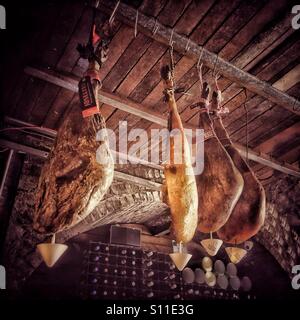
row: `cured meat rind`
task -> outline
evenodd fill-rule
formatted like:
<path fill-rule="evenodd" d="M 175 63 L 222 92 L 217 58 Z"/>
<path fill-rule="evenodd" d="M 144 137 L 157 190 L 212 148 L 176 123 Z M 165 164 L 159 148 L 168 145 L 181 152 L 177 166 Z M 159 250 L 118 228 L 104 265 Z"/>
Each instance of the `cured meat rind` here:
<path fill-rule="evenodd" d="M 204 129 L 204 134 L 207 138 L 204 142 L 204 169 L 202 173 L 196 177 L 198 192 L 198 215 L 199 219 L 198 226 L 198 230 L 205 233 L 214 232 L 220 229 L 228 220 L 242 192 L 244 184 L 243 178 L 235 166 L 232 160 L 227 152 L 220 142 L 215 133 L 212 124 L 208 111 L 209 87 L 207 83 L 204 83 L 201 97 L 202 101 L 197 105 L 200 107 L 199 122 L 199 128 Z"/>
<path fill-rule="evenodd" d="M 260 229 L 264 222 L 266 201 L 265 191 L 253 172 L 246 162 L 235 148 L 224 126 L 220 117 L 217 112 L 219 108 L 220 96 L 219 92 L 214 92 L 212 96 L 213 123 L 215 132 L 223 145 L 232 159 L 235 165 L 244 178 L 244 186 L 243 191 L 228 220 L 224 226 L 217 231 L 218 237 L 227 243 L 238 244 L 247 240 L 256 234 Z"/>
<path fill-rule="evenodd" d="M 174 147 L 174 137 L 170 137 L 170 162 L 164 165 L 165 183 L 163 189 L 165 201 L 167 202 L 170 207 L 172 222 L 172 231 L 175 237 L 177 243 L 186 243 L 191 241 L 197 228 L 198 220 L 198 199 L 196 182 L 191 163 L 191 156 L 189 147 L 178 111 L 174 95 L 173 87 L 173 83 L 170 76 L 170 71 L 168 67 L 164 67 L 161 71 L 162 77 L 165 83 L 165 95 L 169 106 L 170 114 L 169 119 L 170 129 L 179 129 L 178 131 L 179 139 L 181 139 L 182 145 L 182 154 L 180 154 L 183 163 L 177 163 L 173 160 L 176 159 L 176 151 Z"/>

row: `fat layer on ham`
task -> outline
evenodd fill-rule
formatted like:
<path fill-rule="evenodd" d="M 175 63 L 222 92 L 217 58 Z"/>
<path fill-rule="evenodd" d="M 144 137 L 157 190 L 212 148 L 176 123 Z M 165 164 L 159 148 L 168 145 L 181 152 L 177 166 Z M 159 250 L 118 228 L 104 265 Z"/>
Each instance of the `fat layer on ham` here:
<path fill-rule="evenodd" d="M 173 83 L 171 77 L 170 71 L 168 67 L 164 67 L 161 73 L 164 80 L 165 88 L 165 94 L 169 108 L 169 129 L 178 129 L 177 135 L 170 137 L 170 161 L 164 165 L 165 183 L 163 190 L 163 198 L 170 207 L 172 222 L 172 231 L 176 239 L 177 243 L 186 243 L 192 240 L 197 227 L 198 219 L 197 208 L 198 210 L 198 199 L 196 182 L 192 167 L 190 149 L 184 133 L 184 129 L 178 112 L 173 89 Z M 175 144 L 178 140 L 180 144 L 179 155 Z M 174 161 L 181 158 L 183 161 Z"/>
<path fill-rule="evenodd" d="M 197 105 L 200 109 L 199 116 L 199 128 L 203 129 L 206 138 L 204 142 L 204 169 L 202 173 L 196 177 L 199 203 L 198 210 L 198 215 L 199 219 L 198 226 L 198 230 L 205 233 L 214 232 L 220 229 L 228 220 L 242 192 L 244 184 L 243 178 L 237 169 L 229 155 L 218 139 L 214 131 L 208 111 L 209 97 L 209 93 L 210 89 L 207 83 L 204 83 L 201 95 L 201 102 Z"/>

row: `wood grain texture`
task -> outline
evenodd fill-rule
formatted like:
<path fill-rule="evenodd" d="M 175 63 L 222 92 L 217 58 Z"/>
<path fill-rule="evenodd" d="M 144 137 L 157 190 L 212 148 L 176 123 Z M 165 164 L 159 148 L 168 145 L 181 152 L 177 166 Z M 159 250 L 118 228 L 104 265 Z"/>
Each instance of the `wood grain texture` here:
<path fill-rule="evenodd" d="M 126 105 L 125 101 L 131 102 L 127 99 L 121 98 L 109 93 L 102 92 L 99 98 L 106 96 L 105 102 L 111 101 L 109 102 L 118 109 L 122 105 L 123 105 L 122 109 L 145 118 L 146 119 L 153 122 L 156 118 L 157 123 L 164 126 L 166 125 L 167 121 L 159 115 L 152 114 L 150 120 L 149 115 L 150 113 L 145 107 L 142 113 L 141 111 L 141 107 L 137 108 L 135 102 L 127 103 Z M 71 78 L 60 74 L 51 72 L 47 72 L 30 67 L 26 67 L 25 72 L 33 76 L 55 84 L 62 87 L 77 93 L 77 83 L 78 79 Z M 294 174 L 298 175 L 297 169 L 289 168 L 289 169 L 272 162 L 266 157 L 261 157 L 258 153 L 254 152 L 249 149 L 249 158 L 251 155 L 251 159 L 262 164 L 273 167 L 280 171 L 290 174 Z M 242 151 L 242 156 L 245 156 L 245 147 L 239 144 L 235 144 L 235 146 L 241 153 Z M 194 127 L 184 122 L 184 127 L 192 128 Z"/>

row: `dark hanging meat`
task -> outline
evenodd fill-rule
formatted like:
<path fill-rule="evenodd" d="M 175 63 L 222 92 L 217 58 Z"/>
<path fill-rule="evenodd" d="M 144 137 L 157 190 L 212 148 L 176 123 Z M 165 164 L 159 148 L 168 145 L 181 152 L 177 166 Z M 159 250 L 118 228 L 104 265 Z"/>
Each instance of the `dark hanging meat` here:
<path fill-rule="evenodd" d="M 184 133 L 184 129 L 178 112 L 173 89 L 173 82 L 171 78 L 171 74 L 168 66 L 162 68 L 162 77 L 165 83 L 165 94 L 169 107 L 169 129 L 179 129 L 176 141 L 180 141 L 181 147 L 176 150 L 174 137 L 170 137 L 170 162 L 164 166 L 165 184 L 163 191 L 164 195 L 164 199 L 170 207 L 172 219 L 172 230 L 175 236 L 177 243 L 183 242 L 184 243 L 191 241 L 197 228 L 198 218 L 198 203 L 197 188 L 192 166 L 189 146 Z M 183 161 L 175 161 L 180 158 Z"/>
<path fill-rule="evenodd" d="M 56 141 L 48 159 L 43 168 L 41 174 L 39 181 L 33 226 L 36 231 L 42 233 L 54 233 L 73 226 L 89 215 L 98 204 L 109 187 L 113 179 L 114 166 L 112 156 L 110 151 L 106 134 L 104 117 L 99 113 L 83 119 L 78 101 L 73 105 L 69 113 L 58 131 Z M 99 85 L 98 81 L 92 81 L 96 98 Z M 96 134 L 100 129 L 104 129 L 102 133 L 100 141 L 96 141 Z M 95 64 L 91 63 L 90 68 L 96 73 Z"/>
<path fill-rule="evenodd" d="M 214 232 L 221 228 L 227 221 L 241 194 L 244 184 L 243 179 L 227 152 L 218 139 L 213 129 L 212 123 L 208 111 L 208 102 L 210 89 L 207 83 L 204 83 L 200 102 L 196 106 L 200 108 L 199 121 L 199 128 L 204 128 L 204 169 L 202 173 L 196 177 L 199 203 L 198 212 L 199 221 L 198 226 L 198 230 L 205 233 Z"/>
<path fill-rule="evenodd" d="M 244 189 L 227 222 L 217 233 L 220 239 L 226 242 L 234 244 L 244 242 L 256 234 L 264 223 L 266 199 L 264 190 L 262 186 L 259 182 L 250 168 L 233 145 L 218 113 L 220 100 L 220 92 L 213 92 L 212 101 L 213 123 L 215 132 L 232 159 L 235 165 L 242 175 L 244 180 Z"/>

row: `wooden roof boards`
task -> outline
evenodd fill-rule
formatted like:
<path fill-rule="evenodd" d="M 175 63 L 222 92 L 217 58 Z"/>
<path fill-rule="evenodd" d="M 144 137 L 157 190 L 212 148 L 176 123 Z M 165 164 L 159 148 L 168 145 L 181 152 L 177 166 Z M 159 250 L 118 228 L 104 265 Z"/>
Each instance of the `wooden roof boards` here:
<path fill-rule="evenodd" d="M 168 29 L 174 28 L 174 33 L 181 35 L 198 45 L 202 45 L 214 54 L 272 86 L 289 95 L 292 104 L 288 110 L 270 100 L 269 89 L 261 95 L 247 89 L 247 98 L 249 146 L 255 150 L 282 132 L 289 132 L 289 127 L 297 126 L 300 116 L 293 112 L 293 97 L 300 98 L 299 83 L 299 32 L 291 28 L 291 6 L 287 0 L 265 1 L 221 1 L 206 0 L 202 1 L 121 1 L 122 5 L 139 10 L 139 16 L 145 15 Z M 58 8 L 54 8 L 40 28 L 35 39 L 40 39 L 38 54 L 34 54 L 32 44 L 25 45 L 26 57 L 15 71 L 16 79 L 13 83 L 7 84 L 4 106 L 4 114 L 39 125 L 57 129 L 71 101 L 78 98 L 74 92 L 23 73 L 24 66 L 32 66 L 41 70 L 49 68 L 56 73 L 81 77 L 86 67 L 86 61 L 80 59 L 76 49 L 77 44 L 86 42 L 90 24 L 93 4 L 65 3 L 57 15 Z M 101 71 L 104 91 L 141 105 L 141 109 L 159 113 L 165 117 L 167 109 L 162 99 L 162 84 L 160 80 L 160 66 L 168 61 L 167 43 L 160 42 L 150 37 L 139 27 L 137 37 L 134 37 L 134 28 L 123 21 L 117 9 L 115 34 L 110 45 L 109 57 Z M 188 56 L 176 51 L 174 56 L 176 65 L 175 75 L 177 83 L 185 87 L 189 95 L 177 95 L 177 102 L 183 121 L 191 125 L 197 125 L 196 111 L 191 111 L 188 106 L 198 100 L 199 82 L 196 66 L 198 60 L 196 56 Z M 224 122 L 234 142 L 246 144 L 245 92 L 240 82 L 234 82 L 223 76 L 219 80 L 219 87 L 223 90 L 224 104 L 231 112 L 224 118 Z M 117 130 L 119 121 L 127 120 L 129 128 L 153 128 L 157 125 L 139 116 L 103 103 L 102 108 L 108 127 Z M 287 144 L 283 149 L 278 147 L 277 158 L 297 165 L 299 147 L 297 142 Z M 108 18 L 115 1 L 107 1 L 100 4 L 97 13 L 97 27 L 101 28 L 104 20 Z M 212 82 L 211 69 L 204 67 L 204 79 Z M 46 22 L 47 19 L 52 22 L 50 27 Z"/>

